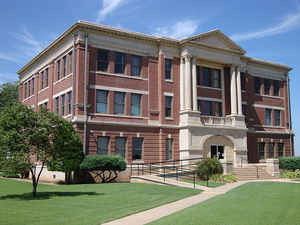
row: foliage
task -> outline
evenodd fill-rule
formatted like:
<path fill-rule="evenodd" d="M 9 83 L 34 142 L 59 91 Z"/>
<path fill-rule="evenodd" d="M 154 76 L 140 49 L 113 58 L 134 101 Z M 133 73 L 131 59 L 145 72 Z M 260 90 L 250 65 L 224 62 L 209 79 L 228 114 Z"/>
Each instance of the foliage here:
<path fill-rule="evenodd" d="M 205 159 L 201 161 L 196 164 L 197 165 L 196 172 L 199 178 L 203 180 L 207 181 L 207 187 L 208 185 L 208 181 L 213 174 L 222 174 L 223 172 L 223 167 L 221 163 L 216 159 L 218 158 L 214 158 L 212 159 Z"/>
<path fill-rule="evenodd" d="M 122 171 L 126 170 L 126 163 L 124 159 L 121 156 L 117 155 L 87 155 L 83 161 L 80 166 L 81 169 L 90 171 L 94 171 L 98 177 L 102 180 L 102 183 L 112 182 L 113 181 L 118 177 L 118 173 Z"/>
<path fill-rule="evenodd" d="M 281 157 L 283 158 L 279 158 L 279 163 L 280 169 L 289 170 L 294 170 L 292 171 L 299 169 L 300 169 L 300 157 Z"/>
<path fill-rule="evenodd" d="M 26 163 L 22 161 L 16 160 L 14 158 L 8 157 L 4 160 L 1 160 L 0 162 L 2 170 L 3 171 L 5 175 L 2 176 L 7 177 L 12 177 L 19 178 L 19 177 L 23 178 L 27 178 L 29 174 L 29 165 Z"/>
<path fill-rule="evenodd" d="M 237 182 L 237 177 L 235 175 L 225 174 L 215 174 L 211 176 L 210 179 L 210 180 L 215 182 L 218 183 L 230 183 Z"/>
<path fill-rule="evenodd" d="M 291 171 L 287 171 L 283 170 L 281 172 L 281 178 L 286 178 L 291 179 L 300 178 L 300 170 Z"/>
<path fill-rule="evenodd" d="M 0 86 L 0 108 L 11 105 L 13 103 L 18 101 L 18 85 L 15 83 L 5 83 L 1 85 Z"/>

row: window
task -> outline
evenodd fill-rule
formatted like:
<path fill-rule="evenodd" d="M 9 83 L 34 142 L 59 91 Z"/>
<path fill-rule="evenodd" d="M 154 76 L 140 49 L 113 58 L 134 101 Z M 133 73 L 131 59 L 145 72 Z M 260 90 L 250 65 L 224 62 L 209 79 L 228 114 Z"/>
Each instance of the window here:
<path fill-rule="evenodd" d="M 222 115 L 222 103 L 220 102 L 215 102 L 216 111 L 215 112 L 215 116 L 221 117 Z"/>
<path fill-rule="evenodd" d="M 61 97 L 62 100 L 61 105 L 61 111 L 62 115 L 65 115 L 65 95 L 64 93 Z"/>
<path fill-rule="evenodd" d="M 274 96 L 280 96 L 280 92 L 279 81 L 275 80 L 273 81 L 274 91 Z"/>
<path fill-rule="evenodd" d="M 205 67 L 204 69 L 203 67 L 203 85 L 207 87 L 211 87 L 211 80 L 210 69 Z"/>
<path fill-rule="evenodd" d="M 131 94 L 131 115 L 139 116 L 141 114 L 140 110 L 141 112 L 140 108 L 141 102 L 141 95 L 139 94 Z"/>
<path fill-rule="evenodd" d="M 55 98 L 56 106 L 56 114 L 59 114 L 59 97 L 57 97 Z"/>
<path fill-rule="evenodd" d="M 31 81 L 32 83 L 32 94 L 34 94 L 34 87 L 35 89 L 34 83 L 35 79 L 33 77 Z"/>
<path fill-rule="evenodd" d="M 212 102 L 210 101 L 203 101 L 203 109 L 202 111 L 203 115 L 207 115 L 208 116 L 212 115 Z"/>
<path fill-rule="evenodd" d="M 266 79 L 264 79 L 264 95 L 270 95 L 270 80 Z"/>
<path fill-rule="evenodd" d="M 57 63 L 57 80 L 60 80 L 60 60 L 58 60 Z"/>
<path fill-rule="evenodd" d="M 259 158 L 261 159 L 265 159 L 265 142 L 260 142 L 258 143 L 259 153 Z"/>
<path fill-rule="evenodd" d="M 124 159 L 126 156 L 126 138 L 124 137 L 116 137 L 115 140 L 115 154 L 122 156 Z"/>
<path fill-rule="evenodd" d="M 246 76 L 244 72 L 242 72 L 240 73 L 241 79 L 241 90 L 246 90 Z"/>
<path fill-rule="evenodd" d="M 27 98 L 27 83 L 25 83 L 24 86 L 24 99 Z"/>
<path fill-rule="evenodd" d="M 98 137 L 97 148 L 97 154 L 99 154 L 103 155 L 108 154 L 109 142 L 110 138 L 106 136 L 102 136 L 104 137 Z"/>
<path fill-rule="evenodd" d="M 221 86 L 220 74 L 220 70 L 214 69 L 212 70 L 211 70 L 213 74 L 213 87 L 216 88 L 220 88 Z"/>
<path fill-rule="evenodd" d="M 121 92 L 115 92 L 114 95 L 114 114 L 124 114 L 125 102 L 125 93 Z"/>
<path fill-rule="evenodd" d="M 200 71 L 200 66 L 196 66 L 196 81 L 197 85 L 201 85 L 200 80 L 201 79 L 200 76 L 202 75 L 200 73 L 201 69 Z"/>
<path fill-rule="evenodd" d="M 108 91 L 101 90 L 97 90 L 96 95 L 96 112 L 99 113 L 107 113 L 107 103 Z"/>
<path fill-rule="evenodd" d="M 132 160 L 141 160 L 142 158 L 142 154 L 143 142 L 143 138 L 133 138 L 132 141 Z"/>
<path fill-rule="evenodd" d="M 131 61 L 131 76 L 135 76 L 139 77 L 141 72 L 142 58 L 143 57 L 137 56 L 132 55 L 130 59 Z"/>
<path fill-rule="evenodd" d="M 247 105 L 246 104 L 242 104 L 242 112 L 245 117 L 247 113 Z"/>
<path fill-rule="evenodd" d="M 172 97 L 170 96 L 165 96 L 165 117 L 172 117 Z"/>
<path fill-rule="evenodd" d="M 44 71 L 42 71 L 41 73 L 41 77 L 40 80 L 41 78 L 40 84 L 41 82 L 41 88 L 39 89 L 43 89 L 44 87 Z"/>
<path fill-rule="evenodd" d="M 104 50 L 100 50 L 100 48 L 97 53 L 97 70 L 104 71 L 105 73 L 108 69 L 109 59 L 108 55 L 108 51 Z"/>
<path fill-rule="evenodd" d="M 275 124 L 275 126 L 280 126 L 281 124 L 281 119 L 280 116 L 281 118 L 281 114 L 280 110 L 274 110 Z"/>
<path fill-rule="evenodd" d="M 167 80 L 171 80 L 172 78 L 171 79 L 172 67 L 172 60 L 170 59 L 165 59 L 165 79 Z"/>
<path fill-rule="evenodd" d="M 49 108 L 48 107 L 48 102 L 45 102 L 44 105 L 45 109 Z"/>
<path fill-rule="evenodd" d="M 29 79 L 28 84 L 28 95 L 31 96 L 31 81 Z"/>
<path fill-rule="evenodd" d="M 197 102 L 197 109 L 200 113 L 201 109 L 201 100 L 198 99 Z"/>
<path fill-rule="evenodd" d="M 63 59 L 63 77 L 67 76 L 66 75 L 66 56 L 64 56 Z"/>
<path fill-rule="evenodd" d="M 260 78 L 255 77 L 254 81 L 255 91 L 256 94 L 260 94 L 260 86 L 261 88 Z"/>
<path fill-rule="evenodd" d="M 224 146 L 218 145 L 211 145 L 211 158 L 215 158 L 215 156 L 218 160 L 223 159 L 224 159 Z"/>
<path fill-rule="evenodd" d="M 284 145 L 283 143 L 278 143 L 277 146 L 278 144 L 277 148 L 278 152 L 278 157 L 283 157 Z"/>
<path fill-rule="evenodd" d="M 72 92 L 68 92 L 67 96 L 68 94 L 68 114 L 71 114 L 72 110 Z"/>
<path fill-rule="evenodd" d="M 69 54 L 69 73 L 72 73 L 73 67 L 72 69 L 73 65 L 73 56 L 72 52 L 73 54 L 72 50 Z"/>
<path fill-rule="evenodd" d="M 165 160 L 171 160 L 173 157 L 173 139 L 166 139 L 165 154 Z"/>
<path fill-rule="evenodd" d="M 121 73 L 121 74 L 125 73 L 126 59 L 126 55 L 122 53 L 116 53 L 115 56 L 115 73 Z"/>
<path fill-rule="evenodd" d="M 271 109 L 265 109 L 266 111 L 266 118 L 264 119 L 266 119 L 265 123 L 267 124 L 265 125 L 271 125 Z"/>
<path fill-rule="evenodd" d="M 49 73 L 48 67 L 46 70 L 45 86 L 46 87 L 48 87 L 48 83 Z"/>
<path fill-rule="evenodd" d="M 270 142 L 268 146 L 269 156 L 269 158 L 274 158 L 274 143 L 272 143 Z"/>

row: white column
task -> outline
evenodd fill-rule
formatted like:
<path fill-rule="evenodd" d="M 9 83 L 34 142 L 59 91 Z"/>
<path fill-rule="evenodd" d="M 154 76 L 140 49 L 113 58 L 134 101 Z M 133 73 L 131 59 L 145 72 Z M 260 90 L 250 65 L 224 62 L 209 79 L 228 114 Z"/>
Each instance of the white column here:
<path fill-rule="evenodd" d="M 240 68 L 238 65 L 237 70 L 237 99 L 238 111 L 238 115 L 242 115 L 243 114 L 242 111 L 242 100 L 241 85 L 241 81 Z"/>
<path fill-rule="evenodd" d="M 191 57 L 190 55 L 186 55 L 185 58 L 185 110 L 191 110 L 191 91 Z"/>
<path fill-rule="evenodd" d="M 196 72 L 197 74 L 196 69 L 196 58 L 194 57 L 192 61 L 192 82 L 193 98 L 193 111 L 197 111 L 198 110 L 197 101 L 197 77 Z"/>
<path fill-rule="evenodd" d="M 235 71 L 236 69 L 234 65 L 231 68 L 231 113 L 232 115 L 236 115 L 237 113 L 237 97 L 236 80 L 236 73 Z"/>
<path fill-rule="evenodd" d="M 180 66 L 180 110 L 183 111 L 185 110 L 185 68 L 184 59 L 185 58 L 181 57 Z"/>

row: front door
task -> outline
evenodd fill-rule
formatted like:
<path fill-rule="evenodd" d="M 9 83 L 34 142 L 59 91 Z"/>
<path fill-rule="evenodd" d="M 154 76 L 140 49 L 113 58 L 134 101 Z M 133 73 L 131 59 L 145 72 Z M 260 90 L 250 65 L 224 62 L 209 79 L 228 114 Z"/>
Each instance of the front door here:
<path fill-rule="evenodd" d="M 222 145 L 211 145 L 211 158 L 217 157 L 215 158 L 219 159 L 217 160 L 224 159 L 224 146 Z"/>

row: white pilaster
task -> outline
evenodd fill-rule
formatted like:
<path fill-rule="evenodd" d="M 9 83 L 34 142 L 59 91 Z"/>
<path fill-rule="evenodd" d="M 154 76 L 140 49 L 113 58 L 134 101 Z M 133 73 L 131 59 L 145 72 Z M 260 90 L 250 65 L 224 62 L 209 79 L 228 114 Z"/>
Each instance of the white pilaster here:
<path fill-rule="evenodd" d="M 191 55 L 185 55 L 185 110 L 189 110 L 193 109 L 191 107 L 192 100 L 191 102 Z"/>
<path fill-rule="evenodd" d="M 242 111 L 242 100 L 241 85 L 241 79 L 240 68 L 238 65 L 237 70 L 237 99 L 238 111 L 238 115 L 242 115 L 243 114 Z"/>
<path fill-rule="evenodd" d="M 197 74 L 196 69 L 196 58 L 194 57 L 192 61 L 192 82 L 193 98 L 193 111 L 197 111 L 198 110 L 197 101 L 197 77 L 196 72 Z"/>
<path fill-rule="evenodd" d="M 180 110 L 183 111 L 185 110 L 185 68 L 184 59 L 185 58 L 181 57 L 180 66 Z"/>
<path fill-rule="evenodd" d="M 236 80 L 236 67 L 233 65 L 231 68 L 231 113 L 232 115 L 236 115 L 237 113 L 237 97 Z"/>

